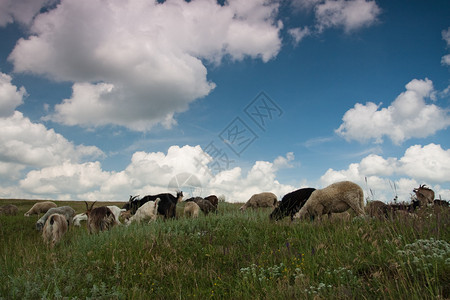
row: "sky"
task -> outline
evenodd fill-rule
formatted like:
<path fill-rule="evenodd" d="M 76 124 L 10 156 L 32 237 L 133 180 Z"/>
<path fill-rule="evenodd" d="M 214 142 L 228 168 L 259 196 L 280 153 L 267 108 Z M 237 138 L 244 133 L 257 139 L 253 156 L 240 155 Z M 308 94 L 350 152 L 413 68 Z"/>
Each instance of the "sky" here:
<path fill-rule="evenodd" d="M 230 202 L 245 202 L 255 193 L 271 191 L 280 198 L 288 192 L 305 187 L 322 188 L 337 181 L 350 180 L 362 186 L 366 199 L 390 202 L 397 196 L 400 201 L 410 201 L 413 189 L 424 183 L 433 189 L 437 198 L 450 199 L 450 1 L 294 0 L 165 1 L 129 0 L 0 0 L 0 198 L 106 201 L 127 201 L 130 195 L 145 195 L 182 190 L 185 197 L 215 194 Z"/>

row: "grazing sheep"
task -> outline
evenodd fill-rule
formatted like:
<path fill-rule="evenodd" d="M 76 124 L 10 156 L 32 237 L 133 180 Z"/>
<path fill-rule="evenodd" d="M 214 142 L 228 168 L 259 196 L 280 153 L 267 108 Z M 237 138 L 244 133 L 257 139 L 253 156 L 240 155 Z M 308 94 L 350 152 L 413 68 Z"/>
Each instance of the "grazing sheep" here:
<path fill-rule="evenodd" d="M 149 219 L 149 223 L 156 220 L 157 218 L 158 202 L 159 204 L 160 200 L 158 197 L 155 201 L 151 201 L 147 202 L 139 208 L 133 216 L 126 221 L 126 225 L 130 225 L 133 221 L 135 221 L 139 224 L 142 220 Z"/>
<path fill-rule="evenodd" d="M 199 214 L 200 208 L 198 204 L 193 201 L 188 201 L 190 202 L 186 202 L 184 209 L 184 215 L 188 217 L 197 218 Z"/>
<path fill-rule="evenodd" d="M 17 215 L 18 211 L 18 207 L 14 205 L 10 204 L 8 204 L 1 207 L 0 208 L 0 215 L 2 214 L 12 216 Z"/>
<path fill-rule="evenodd" d="M 81 213 L 76 215 L 73 217 L 73 225 L 76 226 L 81 226 L 80 222 L 83 221 L 87 221 L 87 215 L 85 213 Z"/>
<path fill-rule="evenodd" d="M 54 247 L 54 245 L 60 241 L 63 235 L 67 232 L 68 228 L 68 223 L 64 215 L 59 214 L 55 213 L 49 216 L 46 221 L 44 226 L 42 235 L 45 243 L 50 245 L 50 247 Z"/>
<path fill-rule="evenodd" d="M 188 199 L 184 202 L 195 202 L 200 208 L 202 212 L 206 215 L 207 215 L 212 211 L 216 211 L 216 208 L 211 202 L 200 197 L 193 197 Z"/>
<path fill-rule="evenodd" d="M 303 188 L 289 193 L 284 196 L 279 204 L 273 211 L 269 216 L 270 219 L 277 221 L 282 219 L 287 216 L 290 216 L 292 221 L 294 215 L 301 209 L 308 199 L 313 191 L 316 189 L 312 188 Z"/>
<path fill-rule="evenodd" d="M 31 215 L 36 214 L 38 215 L 42 213 L 46 213 L 49 209 L 54 208 L 58 207 L 57 206 L 54 202 L 49 201 L 45 201 L 43 202 L 39 202 L 34 204 L 32 208 L 24 214 L 24 216 L 28 217 Z"/>
<path fill-rule="evenodd" d="M 126 221 L 127 220 L 130 218 L 131 218 L 132 214 L 131 215 L 131 210 L 126 211 L 122 212 L 121 213 L 120 217 L 124 220 Z"/>
<path fill-rule="evenodd" d="M 313 220 L 317 216 L 319 220 L 323 214 L 327 214 L 330 218 L 332 213 L 338 213 L 346 211 L 351 208 L 359 216 L 364 216 L 364 195 L 360 186 L 350 181 L 343 181 L 332 184 L 325 188 L 314 191 L 301 209 L 293 218 L 305 219 L 308 215 Z"/>
<path fill-rule="evenodd" d="M 419 188 L 414 188 L 413 191 L 420 202 L 421 206 L 425 206 L 428 204 L 432 204 L 435 198 L 435 194 L 433 190 L 429 188 L 424 185 L 420 185 Z"/>
<path fill-rule="evenodd" d="M 262 192 L 264 193 L 255 194 L 242 206 L 240 208 L 241 211 L 243 211 L 250 207 L 254 209 L 264 207 L 269 207 L 273 208 L 277 206 L 278 205 L 277 196 L 274 194 L 270 192 Z"/>
<path fill-rule="evenodd" d="M 87 226 L 90 234 L 99 232 L 100 231 L 110 230 L 116 223 L 115 216 L 110 209 L 106 206 L 99 207 L 92 209 L 96 201 L 92 204 L 90 209 L 87 202 L 85 201 L 87 211 L 86 212 L 87 218 L 88 216 L 87 222 Z"/>
<path fill-rule="evenodd" d="M 107 206 L 112 212 L 114 214 L 116 222 L 120 225 L 121 223 L 119 219 L 119 218 L 121 214 L 121 213 L 126 211 L 127 210 L 122 208 L 122 209 L 118 207 L 113 205 L 114 206 Z"/>
<path fill-rule="evenodd" d="M 51 215 L 56 213 L 59 214 L 64 215 L 69 226 L 72 221 L 73 217 L 75 214 L 75 210 L 69 206 L 63 206 L 61 207 L 57 207 L 51 208 L 37 221 L 35 226 L 38 231 L 42 230 L 44 226 L 46 221 L 49 217 Z"/>
<path fill-rule="evenodd" d="M 373 218 L 385 219 L 389 218 L 389 216 L 392 211 L 392 207 L 391 207 L 383 202 L 378 200 L 374 200 L 376 201 L 371 201 L 367 203 L 365 210 L 368 215 Z"/>
<path fill-rule="evenodd" d="M 219 200 L 217 196 L 215 195 L 211 195 L 204 198 L 204 199 L 209 201 L 213 204 L 216 209 L 217 209 Z"/>

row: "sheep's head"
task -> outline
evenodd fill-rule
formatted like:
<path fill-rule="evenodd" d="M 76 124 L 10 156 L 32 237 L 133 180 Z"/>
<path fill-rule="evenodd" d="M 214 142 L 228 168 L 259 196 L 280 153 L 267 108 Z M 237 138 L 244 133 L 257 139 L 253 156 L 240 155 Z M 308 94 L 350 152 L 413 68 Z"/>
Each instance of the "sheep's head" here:
<path fill-rule="evenodd" d="M 275 221 L 277 221 L 287 216 L 287 211 L 280 208 L 280 206 L 277 206 L 272 212 L 269 216 L 269 219 Z"/>

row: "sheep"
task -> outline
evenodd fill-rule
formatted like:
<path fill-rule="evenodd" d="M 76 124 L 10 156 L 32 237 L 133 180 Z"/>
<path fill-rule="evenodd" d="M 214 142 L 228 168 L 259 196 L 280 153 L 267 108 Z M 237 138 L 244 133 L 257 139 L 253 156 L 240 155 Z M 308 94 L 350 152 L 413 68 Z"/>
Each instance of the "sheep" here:
<path fill-rule="evenodd" d="M 23 215 L 27 217 L 28 217 L 31 215 L 35 214 L 39 215 L 41 213 L 46 213 L 49 209 L 54 208 L 58 207 L 57 206 L 54 202 L 49 201 L 45 201 L 43 202 L 39 202 L 34 204 L 32 208 Z"/>
<path fill-rule="evenodd" d="M 250 199 L 242 206 L 240 208 L 241 211 L 243 211 L 250 207 L 254 209 L 262 207 L 269 207 L 273 208 L 277 206 L 278 205 L 277 196 L 274 194 L 270 192 L 265 192 L 261 193 L 252 195 Z"/>
<path fill-rule="evenodd" d="M 184 202 L 195 202 L 199 207 L 204 214 L 207 215 L 212 211 L 216 211 L 216 208 L 211 202 L 200 197 L 193 197 L 188 199 Z"/>
<path fill-rule="evenodd" d="M 155 201 L 151 201 L 147 202 L 139 208 L 133 216 L 126 221 L 126 225 L 130 225 L 133 221 L 135 221 L 139 224 L 141 221 L 150 218 L 149 223 L 156 220 L 157 218 L 158 202 L 159 204 L 160 200 L 158 197 Z"/>
<path fill-rule="evenodd" d="M 81 213 L 76 215 L 73 217 L 73 225 L 76 226 L 81 226 L 80 222 L 83 221 L 87 221 L 87 215 L 85 213 Z"/>
<path fill-rule="evenodd" d="M 68 231 L 68 223 L 64 215 L 59 214 L 55 213 L 49 216 L 46 221 L 44 226 L 42 235 L 45 243 L 51 245 L 49 246 L 53 248 L 55 244 L 59 242 L 64 234 Z"/>
<path fill-rule="evenodd" d="M 121 213 L 126 211 L 126 209 L 120 208 L 114 205 L 112 206 L 107 206 L 111 211 L 114 214 L 116 222 L 120 225 L 121 223 L 119 219 L 119 218 L 121 214 Z"/>
<path fill-rule="evenodd" d="M 116 223 L 115 216 L 110 209 L 106 206 L 99 207 L 92 209 L 96 201 L 92 204 L 89 209 L 88 202 L 84 201 L 86 205 L 87 224 L 88 230 L 90 234 L 96 233 L 100 231 L 110 230 Z"/>
<path fill-rule="evenodd" d="M 126 210 L 128 211 L 121 212 L 120 217 L 126 221 L 127 220 L 132 216 L 131 211 L 132 210 Z"/>
<path fill-rule="evenodd" d="M 343 212 L 351 208 L 359 216 L 364 216 L 364 193 L 360 186 L 350 181 L 343 181 L 332 184 L 325 188 L 316 190 L 314 191 L 301 209 L 294 217 L 296 219 L 303 219 L 309 216 L 312 220 L 317 216 L 320 221 L 323 214 L 327 214 L 330 218 L 332 213 L 338 213 Z"/>
<path fill-rule="evenodd" d="M 12 216 L 16 215 L 18 212 L 18 207 L 14 205 L 10 204 L 6 204 L 8 205 L 2 205 L 4 206 L 0 207 L 0 215 L 2 214 Z"/>
<path fill-rule="evenodd" d="M 420 185 L 419 188 L 414 188 L 413 191 L 420 202 L 421 206 L 425 206 L 428 204 L 432 204 L 435 198 L 435 194 L 433 190 L 429 188 L 424 185 Z"/>
<path fill-rule="evenodd" d="M 273 211 L 269 216 L 270 220 L 278 221 L 287 216 L 291 216 L 290 217 L 292 221 L 294 215 L 301 209 L 308 199 L 313 191 L 316 189 L 312 188 L 303 188 L 289 193 L 284 196 L 279 204 Z"/>
<path fill-rule="evenodd" d="M 366 207 L 366 211 L 369 216 L 373 218 L 378 218 L 383 219 L 383 218 L 387 219 L 392 211 L 393 210 L 390 206 L 383 202 L 378 200 L 374 200 L 367 203 Z"/>
<path fill-rule="evenodd" d="M 51 208 L 36 222 L 35 226 L 38 231 L 42 230 L 44 226 L 46 221 L 49 217 L 51 215 L 56 213 L 64 215 L 69 226 L 72 221 L 73 217 L 75 214 L 75 210 L 69 206 L 63 206 L 61 207 L 57 207 Z"/>
<path fill-rule="evenodd" d="M 200 209 L 199 205 L 193 201 L 188 201 L 190 202 L 186 202 L 184 209 L 184 215 L 188 217 L 197 218 L 199 213 Z"/>

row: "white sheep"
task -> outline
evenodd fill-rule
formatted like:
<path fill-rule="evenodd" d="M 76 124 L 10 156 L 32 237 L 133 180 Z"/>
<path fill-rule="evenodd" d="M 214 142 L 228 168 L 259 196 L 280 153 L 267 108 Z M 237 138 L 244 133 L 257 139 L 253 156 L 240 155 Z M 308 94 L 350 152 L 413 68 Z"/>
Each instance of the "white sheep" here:
<path fill-rule="evenodd" d="M 343 181 L 332 184 L 325 188 L 316 190 L 313 192 L 305 204 L 295 216 L 294 214 L 294 219 L 303 219 L 307 217 L 313 219 L 317 216 L 319 220 L 323 214 L 328 214 L 329 219 L 332 213 L 340 213 L 346 211 L 351 208 L 359 216 L 364 216 L 364 196 L 363 191 L 359 185 L 349 181 Z"/>
<path fill-rule="evenodd" d="M 156 220 L 158 212 L 157 212 L 160 199 L 158 197 L 155 201 L 151 201 L 147 202 L 140 207 L 139 208 L 133 216 L 126 221 L 126 225 L 130 225 L 134 221 L 138 223 L 138 224 L 142 221 L 146 219 L 150 219 L 149 223 Z"/>
<path fill-rule="evenodd" d="M 64 215 L 56 213 L 50 215 L 47 219 L 44 226 L 42 235 L 45 243 L 50 245 L 50 247 L 54 247 L 54 245 L 60 241 L 63 235 L 67 232 L 68 228 L 68 223 Z"/>
<path fill-rule="evenodd" d="M 192 201 L 189 201 L 185 203 L 184 211 L 184 215 L 188 217 L 197 218 L 199 214 L 200 208 L 198 204 Z"/>
<path fill-rule="evenodd" d="M 270 192 L 265 192 L 261 193 L 252 195 L 250 199 L 242 206 L 240 208 L 241 211 L 243 211 L 250 207 L 254 209 L 256 208 L 265 207 L 275 208 L 278 204 L 277 197 L 276 195 Z"/>
<path fill-rule="evenodd" d="M 45 201 L 43 202 L 39 202 L 34 204 L 31 209 L 24 214 L 24 216 L 28 217 L 31 215 L 36 214 L 38 215 L 42 213 L 46 213 L 50 208 L 54 208 L 58 206 L 53 202 L 49 201 Z"/>
<path fill-rule="evenodd" d="M 83 221 L 87 221 L 88 218 L 86 214 L 85 213 L 81 213 L 76 215 L 73 217 L 73 225 L 76 226 L 81 226 L 80 222 Z"/>
<path fill-rule="evenodd" d="M 36 223 L 36 229 L 40 231 L 41 230 L 42 230 L 45 224 L 45 223 L 50 216 L 51 215 L 56 213 L 59 214 L 64 215 L 65 218 L 68 223 L 71 223 L 74 215 L 75 215 L 75 210 L 69 206 L 64 206 L 60 207 L 57 207 L 49 209 Z"/>
<path fill-rule="evenodd" d="M 119 224 L 121 224 L 120 220 L 119 219 L 119 218 L 121 214 L 121 213 L 126 211 L 126 209 L 122 209 L 118 207 L 113 205 L 114 206 L 107 206 L 111 211 L 114 214 L 116 222 Z"/>

